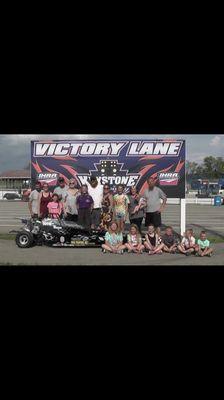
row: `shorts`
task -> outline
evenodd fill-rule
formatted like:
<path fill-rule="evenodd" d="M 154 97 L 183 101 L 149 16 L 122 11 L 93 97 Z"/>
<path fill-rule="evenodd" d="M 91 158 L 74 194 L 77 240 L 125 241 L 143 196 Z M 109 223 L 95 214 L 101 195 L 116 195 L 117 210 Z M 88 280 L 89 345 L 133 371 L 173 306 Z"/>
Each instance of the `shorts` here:
<path fill-rule="evenodd" d="M 118 220 L 125 219 L 126 215 L 127 214 L 121 213 L 115 213 L 115 219 Z"/>
<path fill-rule="evenodd" d="M 130 217 L 130 224 L 134 224 L 137 225 L 138 228 L 140 233 L 141 233 L 141 227 L 143 219 L 143 217 L 141 218 L 131 219 Z"/>
<path fill-rule="evenodd" d="M 99 208 L 95 209 L 94 208 L 91 214 L 91 224 L 97 227 L 100 225 L 101 221 L 101 209 Z"/>
<path fill-rule="evenodd" d="M 160 227 L 162 223 L 161 218 L 161 213 L 159 212 L 155 212 L 151 213 L 146 213 L 145 224 L 146 228 L 147 227 L 151 224 L 156 228 Z"/>

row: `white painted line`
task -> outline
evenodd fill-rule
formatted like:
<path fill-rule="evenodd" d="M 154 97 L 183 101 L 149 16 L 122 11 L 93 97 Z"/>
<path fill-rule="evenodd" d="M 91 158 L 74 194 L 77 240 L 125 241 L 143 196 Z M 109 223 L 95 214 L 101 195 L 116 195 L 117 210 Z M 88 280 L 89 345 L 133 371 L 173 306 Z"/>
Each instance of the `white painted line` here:
<path fill-rule="evenodd" d="M 23 227 L 20 225 L 1 225 L 0 227 Z"/>
<path fill-rule="evenodd" d="M 18 218 L 1 217 L 0 217 L 0 220 L 4 221 L 5 220 L 14 220 Z M 28 218 L 26 219 L 30 218 L 26 216 L 22 216 L 21 219 L 23 219 Z"/>

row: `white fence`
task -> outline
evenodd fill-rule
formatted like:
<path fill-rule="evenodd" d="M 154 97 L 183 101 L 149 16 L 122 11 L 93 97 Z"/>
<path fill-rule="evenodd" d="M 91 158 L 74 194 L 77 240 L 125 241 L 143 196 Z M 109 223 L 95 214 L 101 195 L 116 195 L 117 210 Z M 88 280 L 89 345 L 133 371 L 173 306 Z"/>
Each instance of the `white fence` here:
<path fill-rule="evenodd" d="M 190 204 L 207 205 L 214 205 L 214 198 L 205 198 L 189 197 L 191 198 L 186 198 L 186 204 Z M 5 193 L 19 193 L 19 191 L 15 189 L 10 189 L 8 190 L 0 190 L 0 200 L 3 200 L 3 197 Z M 167 200 L 167 204 L 173 204 L 177 205 L 180 204 L 180 199 L 178 198 L 170 198 Z"/>
<path fill-rule="evenodd" d="M 190 204 L 207 205 L 214 205 L 214 198 L 186 198 L 186 204 Z M 176 198 L 170 198 L 167 200 L 167 204 L 180 204 L 180 199 Z"/>

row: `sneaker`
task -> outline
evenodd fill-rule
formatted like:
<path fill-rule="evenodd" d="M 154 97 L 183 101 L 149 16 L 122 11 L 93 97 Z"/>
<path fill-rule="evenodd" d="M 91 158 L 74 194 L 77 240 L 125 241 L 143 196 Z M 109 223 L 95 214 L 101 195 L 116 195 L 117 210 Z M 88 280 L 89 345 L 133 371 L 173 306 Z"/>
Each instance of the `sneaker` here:
<path fill-rule="evenodd" d="M 106 249 L 102 249 L 102 253 L 105 254 L 107 253 Z"/>
<path fill-rule="evenodd" d="M 191 254 L 192 253 L 188 252 L 184 254 L 186 254 L 186 256 L 190 256 Z"/>
<path fill-rule="evenodd" d="M 209 256 L 207 257 L 212 257 L 212 253 L 211 253 L 207 255 Z"/>

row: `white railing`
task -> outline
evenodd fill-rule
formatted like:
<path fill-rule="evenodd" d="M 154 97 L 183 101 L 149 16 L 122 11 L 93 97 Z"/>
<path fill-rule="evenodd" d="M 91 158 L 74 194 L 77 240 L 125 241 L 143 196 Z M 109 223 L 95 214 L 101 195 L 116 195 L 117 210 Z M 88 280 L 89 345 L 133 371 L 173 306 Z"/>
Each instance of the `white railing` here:
<path fill-rule="evenodd" d="M 186 198 L 186 204 L 190 204 L 207 205 L 214 205 L 214 198 Z M 167 204 L 180 204 L 180 199 L 176 198 L 170 198 L 167 200 Z"/>

